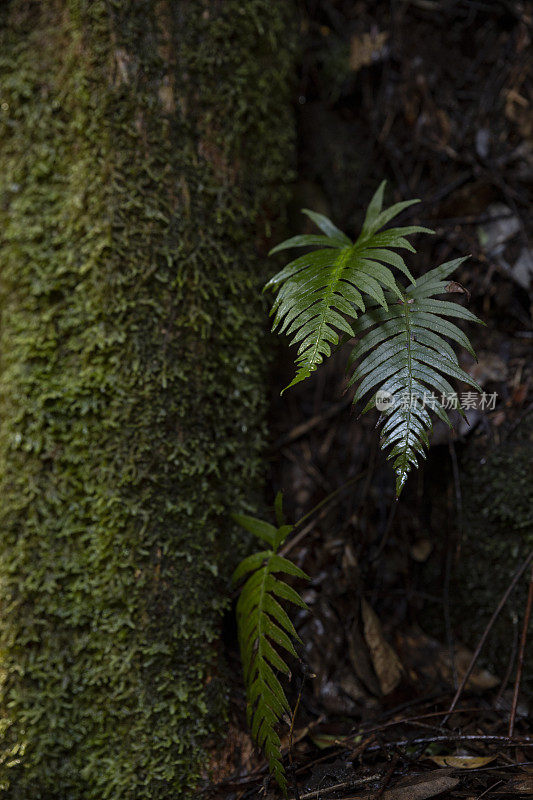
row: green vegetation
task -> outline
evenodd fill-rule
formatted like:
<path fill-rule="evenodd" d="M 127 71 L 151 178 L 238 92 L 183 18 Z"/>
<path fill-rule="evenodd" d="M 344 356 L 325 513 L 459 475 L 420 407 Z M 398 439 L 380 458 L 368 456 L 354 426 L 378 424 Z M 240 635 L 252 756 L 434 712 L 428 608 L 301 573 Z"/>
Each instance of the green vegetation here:
<path fill-rule="evenodd" d="M 417 455 L 423 455 L 432 423 L 424 399 L 436 391 L 441 395 L 453 395 L 453 388 L 442 374 L 457 378 L 482 391 L 459 365 L 455 353 L 443 336 L 457 342 L 474 354 L 468 339 L 458 327 L 442 317 L 446 316 L 479 322 L 475 315 L 458 305 L 434 299 L 434 295 L 446 293 L 449 289 L 444 281 L 465 259 L 449 262 L 427 273 L 415 282 L 397 249 L 415 250 L 406 237 L 418 232 L 433 232 L 420 226 L 407 226 L 380 230 L 402 211 L 418 201 L 404 201 L 382 210 L 385 185 L 383 181 L 370 202 L 360 235 L 354 243 L 323 215 L 304 210 L 325 235 L 298 235 L 276 246 L 270 254 L 292 247 L 321 246 L 291 262 L 268 282 L 265 288 L 277 288 L 277 295 L 270 314 L 275 314 L 273 328 L 292 336 L 291 344 L 299 344 L 296 361 L 298 372 L 288 388 L 306 379 L 340 341 L 338 331 L 349 337 L 370 330 L 353 349 L 350 364 L 365 356 L 355 367 L 350 383 L 360 382 L 354 397 L 354 404 L 372 390 L 372 395 L 364 410 L 374 407 L 379 394 L 389 402 L 382 419 L 382 447 L 391 446 L 397 480 L 395 492 L 399 495 L 412 465 L 417 465 Z M 413 284 L 406 289 L 399 285 L 389 266 L 400 270 Z M 451 423 L 436 395 L 430 405 L 443 421 Z"/>
<path fill-rule="evenodd" d="M 319 246 L 323 248 L 303 255 L 291 262 L 268 282 L 265 289 L 276 288 L 277 296 L 270 313 L 275 315 L 273 328 L 292 336 L 291 345 L 300 342 L 296 362 L 298 372 L 288 388 L 306 379 L 331 352 L 331 344 L 337 345 L 340 339 L 335 328 L 353 337 L 353 330 L 345 317 L 356 319 L 358 314 L 365 311 L 364 293 L 387 309 L 383 288 L 388 288 L 402 297 L 389 266 L 399 269 L 414 283 L 402 257 L 395 251 L 399 249 L 415 250 L 405 237 L 418 232 L 432 233 L 429 229 L 418 226 L 402 227 L 379 232 L 381 228 L 406 208 L 420 201 L 405 201 L 382 211 L 385 182 L 383 182 L 370 202 L 361 233 L 354 243 L 325 216 L 306 209 L 302 210 L 322 230 L 324 235 L 303 235 L 292 237 L 272 249 L 270 255 L 294 247 Z"/>
<path fill-rule="evenodd" d="M 473 442 L 462 456 L 461 488 L 463 501 L 463 533 L 461 541 L 461 557 L 453 588 L 454 603 L 452 607 L 455 625 L 461 639 L 473 646 L 478 642 L 490 617 L 518 567 L 533 547 L 533 477 L 531 467 L 531 456 L 533 441 L 533 414 L 529 409 L 509 437 L 488 451 Z M 513 593 L 494 626 L 493 631 L 482 653 L 482 661 L 497 675 L 505 675 L 511 654 L 515 647 L 514 637 L 519 635 L 527 599 L 527 580 L 523 580 Z M 523 675 L 525 696 L 530 696 L 533 689 L 533 648 L 527 648 Z"/>
<path fill-rule="evenodd" d="M 0 776 L 6 797 L 19 800 L 187 797 L 203 770 L 205 736 L 220 728 L 226 706 L 216 643 L 229 575 L 246 546 L 237 527 L 228 522 L 228 509 L 255 501 L 261 490 L 265 400 L 263 326 L 258 290 L 262 267 L 259 254 L 268 233 L 269 209 L 283 206 L 292 157 L 292 128 L 287 89 L 292 62 L 291 3 L 262 0 L 208 4 L 201 2 L 30 2 L 13 0 L 0 8 L 0 206 L 1 244 L 0 483 L 2 498 L 0 655 L 2 732 Z"/>
<path fill-rule="evenodd" d="M 284 649 L 294 657 L 298 658 L 292 640 L 300 641 L 298 636 L 287 614 L 279 603 L 279 598 L 301 607 L 307 607 L 296 591 L 274 575 L 282 573 L 305 579 L 307 575 L 290 561 L 277 553 L 279 549 L 293 529 L 292 525 L 284 524 L 282 516 L 282 499 L 280 493 L 276 499 L 277 527 L 258 519 L 244 515 L 234 515 L 236 522 L 270 547 L 244 559 L 234 572 L 233 580 L 236 584 L 246 575 L 251 572 L 241 591 L 236 612 L 247 699 L 247 719 L 254 739 L 264 751 L 269 763 L 270 770 L 285 794 L 287 787 L 285 773 L 280 754 L 280 738 L 273 727 L 284 714 L 290 714 L 290 707 L 280 683 L 273 670 L 277 670 L 286 675 L 290 674 L 290 668 L 280 655 L 275 645 Z"/>
<path fill-rule="evenodd" d="M 367 312 L 354 323 L 354 334 L 364 334 L 352 350 L 349 363 L 356 363 L 350 383 L 359 382 L 353 403 L 372 393 L 364 412 L 377 405 L 384 413 L 381 419 L 381 448 L 392 446 L 390 454 L 396 475 L 396 496 L 400 494 L 412 466 L 417 466 L 417 455 L 424 457 L 432 427 L 431 418 L 427 409 L 433 410 L 439 418 L 451 427 L 451 422 L 445 409 L 450 401 L 462 413 L 453 388 L 445 376 L 450 376 L 466 383 L 481 392 L 481 387 L 460 367 L 456 354 L 444 337 L 458 342 L 474 356 L 473 350 L 467 337 L 457 326 L 443 317 L 458 318 L 473 322 L 481 322 L 474 314 L 459 305 L 433 298 L 447 291 L 446 279 L 466 259 L 460 258 L 442 265 L 428 272 L 401 293 L 400 301 L 395 293 L 385 292 L 387 307 L 383 308 L 374 304 L 368 306 Z"/>

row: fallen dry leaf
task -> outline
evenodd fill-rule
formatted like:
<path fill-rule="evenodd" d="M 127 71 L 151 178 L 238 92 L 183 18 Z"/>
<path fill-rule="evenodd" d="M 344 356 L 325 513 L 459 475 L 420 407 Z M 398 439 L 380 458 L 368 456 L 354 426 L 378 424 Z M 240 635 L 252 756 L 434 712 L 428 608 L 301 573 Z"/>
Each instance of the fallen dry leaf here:
<path fill-rule="evenodd" d="M 374 33 L 366 33 L 352 37 L 350 45 L 350 67 L 353 71 L 357 71 L 364 66 L 368 66 L 386 56 L 386 43 L 389 35 L 386 31 Z"/>
<path fill-rule="evenodd" d="M 467 289 L 458 282 L 452 280 L 446 287 L 446 292 L 451 293 L 463 293 L 467 295 L 467 299 L 469 302 L 471 294 L 468 289 Z"/>
<path fill-rule="evenodd" d="M 422 563 L 428 559 L 433 549 L 433 543 L 428 539 L 421 538 L 414 542 L 410 550 L 411 557 L 417 562 Z"/>
<path fill-rule="evenodd" d="M 325 749 L 337 745 L 343 745 L 347 741 L 352 742 L 352 738 L 339 735 L 322 733 L 309 735 L 311 740 L 319 749 Z M 361 736 L 356 738 L 360 740 L 363 738 Z"/>
<path fill-rule="evenodd" d="M 450 791 L 458 785 L 459 779 L 442 771 L 437 771 L 411 777 L 398 783 L 396 786 L 386 790 L 382 796 L 384 800 L 425 800 L 436 796 L 446 791 Z"/>
<path fill-rule="evenodd" d="M 370 693 L 377 697 L 381 696 L 381 688 L 375 673 L 367 645 L 364 640 L 360 629 L 361 625 L 359 619 L 356 617 L 347 633 L 350 662 L 355 673 L 358 678 Z M 347 692 L 352 696 L 351 692 Z"/>
<path fill-rule="evenodd" d="M 495 755 L 484 757 L 472 756 L 468 755 L 456 756 L 451 755 L 445 756 L 430 756 L 429 759 L 439 766 L 444 767 L 450 767 L 460 769 L 475 769 L 485 766 L 497 758 Z"/>
<path fill-rule="evenodd" d="M 364 629 L 364 634 L 370 653 L 375 672 L 378 678 L 381 691 L 385 696 L 394 690 L 398 685 L 402 677 L 403 667 L 395 651 L 384 637 L 381 624 L 377 616 L 366 600 L 362 598 L 361 605 L 361 610 Z"/>
<path fill-rule="evenodd" d="M 478 354 L 478 362 L 472 365 L 468 372 L 482 386 L 489 382 L 503 382 L 507 379 L 508 370 L 507 366 L 503 360 L 496 354 L 481 350 Z"/>
<path fill-rule="evenodd" d="M 417 627 L 413 627 L 408 633 L 398 632 L 396 638 L 396 644 L 401 655 L 403 664 L 408 668 L 414 669 L 421 676 L 432 683 L 439 679 L 451 685 L 453 681 L 450 654 L 448 648 L 436 640 L 428 636 Z M 483 691 L 493 688 L 499 684 L 499 679 L 487 670 L 475 667 L 467 683 L 467 689 L 475 691 Z M 455 665 L 459 681 L 462 679 L 470 664 L 473 652 L 458 642 L 455 649 Z"/>
<path fill-rule="evenodd" d="M 511 401 L 511 405 L 515 406 L 519 406 L 523 404 L 527 396 L 529 386 L 528 382 L 524 383 L 525 384 L 520 384 L 513 389 Z"/>
<path fill-rule="evenodd" d="M 366 702 L 368 699 L 368 693 L 350 667 L 341 668 L 336 674 L 339 686 L 350 698 L 356 702 Z M 379 689 L 378 687 L 377 696 L 380 695 Z"/>
<path fill-rule="evenodd" d="M 499 427 L 504 423 L 506 419 L 506 415 L 504 411 L 499 411 L 493 416 L 491 421 L 493 426 L 494 427 L 498 428 Z"/>
<path fill-rule="evenodd" d="M 498 787 L 498 792 L 504 794 L 533 796 L 533 775 L 526 775 L 524 776 L 517 776 L 512 779 L 503 786 Z"/>

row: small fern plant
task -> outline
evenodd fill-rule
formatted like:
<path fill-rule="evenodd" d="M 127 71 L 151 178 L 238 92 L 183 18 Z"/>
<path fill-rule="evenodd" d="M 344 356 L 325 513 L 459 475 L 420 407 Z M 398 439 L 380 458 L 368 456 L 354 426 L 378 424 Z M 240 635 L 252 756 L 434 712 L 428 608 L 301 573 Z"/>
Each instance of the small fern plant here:
<path fill-rule="evenodd" d="M 291 344 L 298 344 L 295 376 L 288 388 L 308 378 L 339 341 L 339 332 L 345 339 L 365 333 L 353 349 L 349 365 L 353 371 L 350 383 L 358 383 L 354 404 L 371 392 L 364 412 L 376 405 L 384 412 L 380 419 L 382 448 L 392 446 L 390 454 L 396 475 L 396 497 L 400 494 L 410 470 L 429 445 L 431 419 L 427 410 L 428 405 L 442 420 L 451 425 L 440 397 L 454 395 L 447 377 L 458 378 L 478 391 L 482 389 L 461 367 L 448 339 L 460 344 L 475 356 L 468 338 L 448 317 L 480 323 L 476 316 L 461 306 L 434 297 L 452 290 L 456 284 L 444 282 L 465 258 L 443 264 L 415 281 L 398 250 L 416 251 L 406 238 L 414 233 L 434 231 L 416 225 L 381 229 L 402 211 L 419 200 L 404 201 L 383 210 L 384 181 L 370 202 L 360 235 L 354 243 L 325 216 L 308 210 L 303 210 L 322 231 L 324 235 L 304 235 L 293 237 L 275 247 L 271 255 L 288 248 L 306 246 L 320 247 L 293 260 L 267 283 L 264 289 L 275 289 L 277 293 L 271 312 L 274 316 L 273 329 L 291 336 Z M 407 288 L 396 281 L 398 271 L 411 282 Z"/>
<path fill-rule="evenodd" d="M 247 699 L 247 721 L 255 741 L 262 749 L 268 761 L 270 770 L 285 795 L 287 784 L 280 749 L 280 738 L 274 727 L 285 714 L 290 715 L 290 706 L 275 671 L 290 675 L 290 668 L 280 653 L 280 649 L 298 658 L 294 643 L 300 640 L 289 617 L 279 601 L 287 601 L 306 609 L 305 604 L 296 591 L 280 578 L 282 574 L 308 579 L 307 575 L 293 563 L 279 554 L 279 550 L 294 527 L 283 523 L 281 494 L 277 494 L 276 505 L 277 527 L 249 515 L 233 514 L 234 520 L 268 546 L 243 560 L 233 574 L 232 580 L 235 586 L 248 576 L 241 590 L 236 612 L 240 648 Z"/>
<path fill-rule="evenodd" d="M 265 289 L 277 289 L 277 295 L 270 314 L 275 314 L 273 328 L 292 336 L 291 345 L 300 342 L 296 359 L 297 373 L 288 388 L 306 379 L 331 352 L 331 346 L 339 343 L 338 331 L 353 337 L 354 332 L 350 322 L 366 309 L 367 297 L 387 309 L 383 288 L 387 289 L 401 297 L 391 266 L 400 271 L 414 284 L 414 279 L 397 249 L 415 250 L 406 237 L 416 233 L 433 231 L 419 226 L 406 226 L 380 230 L 402 211 L 419 200 L 412 200 L 398 203 L 382 211 L 385 182 L 383 182 L 370 202 L 359 238 L 354 243 L 324 215 L 305 209 L 304 213 L 323 231 L 323 235 L 299 235 L 282 242 L 270 251 L 270 255 L 289 248 L 315 246 L 321 247 L 293 260 L 266 284 Z"/>

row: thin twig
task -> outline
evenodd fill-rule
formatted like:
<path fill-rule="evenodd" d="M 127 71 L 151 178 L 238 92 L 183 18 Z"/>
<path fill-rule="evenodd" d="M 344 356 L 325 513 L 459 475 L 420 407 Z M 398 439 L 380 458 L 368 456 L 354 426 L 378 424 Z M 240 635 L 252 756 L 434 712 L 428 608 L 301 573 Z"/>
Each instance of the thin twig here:
<path fill-rule="evenodd" d="M 457 524 L 459 531 L 459 539 L 461 542 L 463 531 L 463 510 L 462 495 L 459 470 L 456 451 L 453 440 L 449 438 L 449 449 L 452 466 L 452 470 L 454 482 L 455 498 L 456 504 Z"/>
<path fill-rule="evenodd" d="M 472 657 L 469 666 L 464 675 L 453 699 L 447 715 L 443 721 L 443 725 L 446 723 L 449 717 L 453 712 L 473 670 L 476 662 L 496 619 L 505 605 L 509 597 L 533 559 L 533 551 L 531 551 L 526 559 L 515 574 L 511 582 L 500 601 L 496 609 L 488 623 Z"/>
<path fill-rule="evenodd" d="M 401 725 L 405 725 L 417 723 L 421 720 L 434 718 L 447 715 L 449 711 L 438 711 L 410 717 L 406 717 L 384 723 L 382 725 L 368 729 L 361 730 L 356 736 L 379 733 L 391 727 L 395 727 Z M 473 707 L 471 708 L 462 708 L 460 713 L 486 713 L 486 710 Z"/>
<path fill-rule="evenodd" d="M 448 735 L 437 735 L 429 737 L 408 738 L 398 741 L 372 745 L 367 748 L 367 752 L 374 752 L 382 750 L 391 749 L 419 744 L 429 744 L 443 742 L 468 742 L 477 741 L 498 743 L 501 747 L 514 747 L 526 745 L 533 745 L 533 736 L 517 737 L 511 739 L 507 736 L 475 734 L 452 734 Z"/>
<path fill-rule="evenodd" d="M 296 522 L 294 527 L 298 527 L 307 519 L 318 511 L 323 506 L 331 500 L 349 486 L 360 479 L 366 473 L 365 469 L 349 479 L 317 504 L 308 512 Z"/>
<path fill-rule="evenodd" d="M 293 763 L 292 753 L 293 745 L 293 735 L 295 722 L 299 706 L 301 699 L 305 678 L 305 677 L 301 680 L 298 694 L 296 703 L 293 712 L 291 716 L 291 720 L 289 732 L 288 747 L 289 762 L 292 767 Z"/>
<path fill-rule="evenodd" d="M 323 762 L 331 759 L 333 754 L 340 751 L 344 751 L 348 750 L 350 755 L 350 759 L 354 760 L 362 756 L 368 745 L 375 741 L 375 736 L 370 736 L 361 742 L 355 747 L 351 748 L 345 747 L 339 747 L 332 753 L 330 748 L 328 748 L 329 752 L 322 756 L 308 763 L 303 765 L 296 770 L 297 773 L 306 772 Z"/>
<path fill-rule="evenodd" d="M 529 586 L 527 602 L 523 625 L 518 658 L 517 672 L 515 682 L 509 724 L 509 737 L 513 736 L 521 680 L 524 661 L 524 656 L 528 630 L 533 604 L 533 568 L 532 568 Z"/>
<path fill-rule="evenodd" d="M 452 674 L 453 687 L 456 691 L 458 687 L 458 678 L 455 654 L 455 643 L 451 621 L 450 604 L 450 585 L 453 554 L 449 537 L 447 537 L 447 545 L 445 565 L 445 573 L 443 587 L 442 598 L 446 637 Z"/>
<path fill-rule="evenodd" d="M 348 487 L 359 480 L 365 475 L 366 470 L 364 470 L 351 478 L 331 493 L 316 505 L 295 523 L 294 528 L 298 527 L 306 520 Z M 309 524 L 290 539 L 280 551 L 280 555 L 285 556 L 311 531 L 312 531 L 317 521 L 313 519 Z M 320 518 L 329 512 L 329 508 L 323 510 L 319 517 Z"/>
<path fill-rule="evenodd" d="M 395 517 L 398 504 L 397 499 L 392 503 L 387 522 L 385 531 L 383 535 L 377 551 L 373 556 L 368 559 L 370 563 L 374 562 L 379 558 L 385 547 L 387 543 L 392 527 Z"/>
<path fill-rule="evenodd" d="M 398 762 L 399 758 L 399 754 L 395 753 L 392 759 L 388 770 L 382 781 L 377 793 L 374 798 L 374 800 L 379 800 L 383 795 L 391 779 Z"/>
<path fill-rule="evenodd" d="M 453 687 L 456 692 L 458 686 L 458 679 L 455 654 L 455 644 L 451 622 L 450 599 L 450 589 L 453 555 L 453 542 L 448 534 L 446 543 L 447 547 L 446 551 L 445 572 L 442 597 L 443 601 L 443 610 L 447 642 L 452 672 Z M 459 471 L 456 453 L 453 440 L 449 439 L 449 450 L 452 467 L 455 493 L 456 515 L 456 519 L 459 538 L 459 542 L 462 542 L 463 532 L 462 501 L 462 497 Z"/>
<path fill-rule="evenodd" d="M 500 779 L 483 791 L 475 800 L 479 800 L 490 792 L 496 787 L 502 784 L 504 782 Z"/>
<path fill-rule="evenodd" d="M 303 436 L 322 423 L 335 416 L 347 407 L 352 401 L 352 397 L 348 395 L 340 401 L 334 404 L 325 410 L 315 415 L 306 421 L 295 426 L 288 432 L 280 437 L 272 446 L 269 450 L 270 453 L 274 453 L 287 445 L 292 443 Z"/>
<path fill-rule="evenodd" d="M 297 779 L 295 773 L 295 769 L 292 763 L 287 769 L 287 773 L 290 779 L 290 783 L 294 792 L 294 800 L 301 800 L 301 796 L 299 790 Z"/>
<path fill-rule="evenodd" d="M 311 798 L 317 798 L 324 794 L 328 794 L 348 788 L 373 782 L 380 779 L 383 773 L 379 772 L 372 775 L 354 779 L 330 786 L 317 789 L 302 795 L 300 795 L 300 800 L 311 800 Z"/>
<path fill-rule="evenodd" d="M 515 213 L 505 212 L 507 213 L 495 214 L 490 214 L 474 215 L 450 218 L 437 218 L 433 224 L 437 229 L 439 225 L 443 226 L 458 225 L 480 225 L 513 218 Z"/>
<path fill-rule="evenodd" d="M 513 628 L 513 638 L 506 672 L 497 695 L 493 704 L 494 708 L 499 709 L 502 698 L 510 678 L 514 665 L 517 653 L 519 636 L 518 629 L 518 617 L 514 611 L 511 617 Z"/>
<path fill-rule="evenodd" d="M 526 416 L 533 411 L 533 402 L 528 405 L 509 429 L 507 433 L 507 438 L 509 438 L 515 431 L 521 423 Z M 528 332 L 519 332 L 515 335 L 519 336 L 522 335 L 527 338 L 526 335 Z M 533 332 L 529 332 L 532 337 L 533 336 Z"/>

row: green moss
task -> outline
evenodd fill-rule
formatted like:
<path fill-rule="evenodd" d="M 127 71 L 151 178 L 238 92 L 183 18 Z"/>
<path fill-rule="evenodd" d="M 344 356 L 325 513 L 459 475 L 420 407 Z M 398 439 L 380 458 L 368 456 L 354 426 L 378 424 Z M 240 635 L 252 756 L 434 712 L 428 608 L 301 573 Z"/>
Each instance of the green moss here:
<path fill-rule="evenodd" d="M 525 417 L 511 437 L 502 445 L 483 455 L 469 451 L 464 461 L 461 485 L 464 509 L 464 536 L 461 551 L 461 558 L 453 592 L 453 609 L 457 628 L 462 639 L 475 647 L 486 625 L 517 569 L 533 546 L 533 475 L 531 469 L 531 451 L 533 440 L 533 415 Z M 503 610 L 494 627 L 483 653 L 484 661 L 502 678 L 505 674 L 513 643 L 513 621 L 521 627 L 526 603 L 528 578 L 526 574 Z M 531 653 L 523 676 L 530 681 L 533 674 L 533 653 Z"/>
<path fill-rule="evenodd" d="M 286 196 L 293 141 L 287 87 L 293 54 L 291 43 L 292 4 L 279 0 L 170 1 L 36 3 L 14 0 L 0 10 L 0 206 L 1 244 L 0 481 L 2 496 L 0 647 L 3 723 L 1 778 L 11 798 L 161 798 L 187 796 L 202 771 L 204 737 L 219 728 L 225 709 L 216 642 L 228 575 L 243 545 L 227 517 L 228 508 L 244 508 L 262 484 L 265 357 L 262 346 L 263 316 L 258 293 L 268 221 Z"/>

